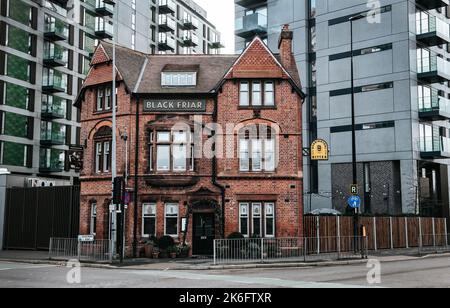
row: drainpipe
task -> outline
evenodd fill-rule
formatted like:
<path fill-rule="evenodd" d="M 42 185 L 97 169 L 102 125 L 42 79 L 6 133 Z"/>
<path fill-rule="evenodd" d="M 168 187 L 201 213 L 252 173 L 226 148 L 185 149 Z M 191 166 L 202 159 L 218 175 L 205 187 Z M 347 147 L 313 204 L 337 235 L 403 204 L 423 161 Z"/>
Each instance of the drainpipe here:
<path fill-rule="evenodd" d="M 136 99 L 136 113 L 135 126 L 136 124 L 135 131 L 135 164 L 134 187 L 134 216 L 133 239 L 133 255 L 136 259 L 138 254 L 137 249 L 137 235 L 138 229 L 137 231 L 138 215 L 138 187 L 139 187 L 138 183 L 139 161 L 139 125 L 140 127 L 139 120 L 139 111 L 140 105 L 139 103 L 140 99 L 138 96 Z"/>
<path fill-rule="evenodd" d="M 214 155 L 214 157 L 212 163 L 212 174 L 213 172 L 212 181 L 213 185 L 217 187 L 221 190 L 222 212 L 222 236 L 225 237 L 225 200 L 226 188 L 222 185 L 217 182 L 217 155 Z M 218 93 L 214 98 L 214 106 L 213 119 L 214 123 L 217 123 L 218 117 Z"/>

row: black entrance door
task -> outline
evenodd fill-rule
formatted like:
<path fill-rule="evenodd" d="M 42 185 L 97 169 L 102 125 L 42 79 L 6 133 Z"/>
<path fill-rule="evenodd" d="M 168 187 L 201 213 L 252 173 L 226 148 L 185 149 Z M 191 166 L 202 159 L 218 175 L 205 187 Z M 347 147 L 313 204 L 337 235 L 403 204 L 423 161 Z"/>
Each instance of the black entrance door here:
<path fill-rule="evenodd" d="M 213 243 L 215 236 L 215 219 L 214 214 L 204 213 L 197 213 L 193 215 L 193 255 L 203 255 L 208 256 L 213 255 Z"/>

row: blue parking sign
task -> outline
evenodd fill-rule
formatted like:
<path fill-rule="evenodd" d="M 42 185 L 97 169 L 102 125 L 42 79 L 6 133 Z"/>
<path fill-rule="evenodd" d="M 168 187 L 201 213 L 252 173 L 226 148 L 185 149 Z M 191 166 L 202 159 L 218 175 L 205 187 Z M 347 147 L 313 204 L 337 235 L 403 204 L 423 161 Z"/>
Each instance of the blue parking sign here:
<path fill-rule="evenodd" d="M 356 209 L 361 207 L 361 198 L 358 196 L 353 196 L 348 199 L 348 204 L 351 208 Z"/>

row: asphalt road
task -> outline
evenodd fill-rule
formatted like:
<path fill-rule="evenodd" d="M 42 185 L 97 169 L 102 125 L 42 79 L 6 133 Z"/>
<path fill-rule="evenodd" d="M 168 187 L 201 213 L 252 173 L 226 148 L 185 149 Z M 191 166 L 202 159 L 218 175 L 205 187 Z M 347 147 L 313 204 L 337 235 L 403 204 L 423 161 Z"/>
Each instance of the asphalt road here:
<path fill-rule="evenodd" d="M 69 284 L 66 279 L 70 268 L 48 265 L 37 265 L 13 263 L 0 263 L 0 287 L 5 288 L 29 287 L 34 288 L 98 288 L 107 288 L 111 287 L 124 288 L 139 288 L 143 287 L 162 288 L 172 287 L 179 288 L 277 288 L 281 287 L 292 288 L 314 288 L 389 287 L 411 288 L 434 287 L 450 288 L 450 257 L 441 257 L 406 261 L 381 263 L 381 284 L 370 285 L 367 281 L 368 268 L 364 265 L 348 265 L 328 267 L 272 269 L 257 269 L 214 271 L 165 271 L 145 270 L 81 268 L 81 283 Z M 71 275 L 72 280 L 78 276 Z"/>

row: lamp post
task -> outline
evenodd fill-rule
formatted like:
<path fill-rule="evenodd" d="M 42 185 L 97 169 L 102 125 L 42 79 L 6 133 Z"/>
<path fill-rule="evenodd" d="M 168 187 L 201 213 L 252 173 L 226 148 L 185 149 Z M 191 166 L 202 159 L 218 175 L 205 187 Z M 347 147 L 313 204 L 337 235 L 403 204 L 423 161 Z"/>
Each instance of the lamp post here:
<path fill-rule="evenodd" d="M 112 195 L 114 195 L 114 181 L 117 176 L 117 143 L 116 145 L 117 137 L 116 108 L 116 43 L 115 39 L 116 33 L 116 17 L 117 13 L 116 2 L 115 0 L 103 0 L 103 3 L 108 4 L 113 6 L 113 20 L 112 47 L 113 51 L 112 62 L 112 87 L 111 91 L 112 97 L 112 145 L 111 162 L 112 184 Z M 115 248 L 116 244 L 116 219 L 116 206 L 117 205 L 113 204 L 114 207 L 111 213 L 110 226 L 111 231 L 110 234 L 110 256 L 111 262 L 116 250 Z"/>
<path fill-rule="evenodd" d="M 351 56 L 351 101 L 352 137 L 352 175 L 353 185 L 357 186 L 357 164 L 356 141 L 356 132 L 355 109 L 355 99 L 354 76 L 354 57 L 353 34 L 353 22 L 362 19 L 367 15 L 359 14 L 349 18 L 350 24 Z M 355 243 L 354 247 L 356 252 L 357 246 L 359 233 L 358 229 L 359 219 L 359 209 L 355 207 L 354 214 L 354 238 Z"/>

